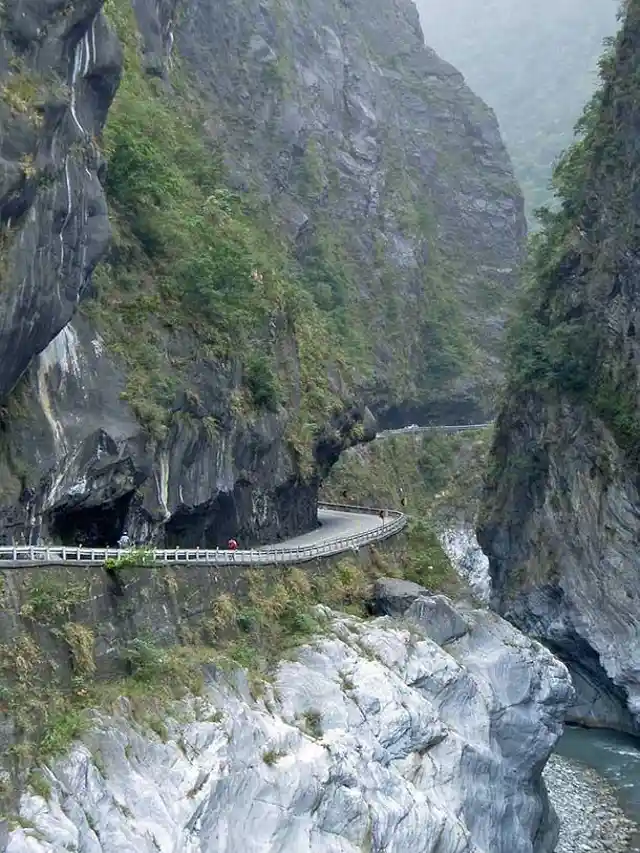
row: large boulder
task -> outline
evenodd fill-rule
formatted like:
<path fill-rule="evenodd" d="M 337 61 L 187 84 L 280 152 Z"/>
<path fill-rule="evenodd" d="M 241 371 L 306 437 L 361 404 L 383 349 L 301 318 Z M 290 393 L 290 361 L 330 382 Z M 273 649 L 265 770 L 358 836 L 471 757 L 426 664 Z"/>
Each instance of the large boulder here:
<path fill-rule="evenodd" d="M 369 608 L 373 615 L 390 616 L 402 616 L 419 596 L 429 594 L 425 588 L 414 582 L 395 578 L 381 578 L 376 581 L 369 604 Z"/>
<path fill-rule="evenodd" d="M 405 617 L 417 621 L 428 637 L 440 645 L 448 643 L 463 637 L 469 630 L 469 626 L 465 618 L 458 612 L 449 599 L 442 595 L 438 595 L 430 597 L 418 597 L 405 613 Z"/>

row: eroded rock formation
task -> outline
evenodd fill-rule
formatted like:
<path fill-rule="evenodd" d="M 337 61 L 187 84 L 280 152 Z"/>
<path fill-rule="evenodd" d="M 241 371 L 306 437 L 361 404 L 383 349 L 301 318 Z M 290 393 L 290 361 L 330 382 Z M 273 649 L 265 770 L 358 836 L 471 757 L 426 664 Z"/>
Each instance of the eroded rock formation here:
<path fill-rule="evenodd" d="M 71 845 L 79 851 L 196 851 L 215 848 L 220 853 L 264 849 L 301 853 L 355 853 L 364 849 L 392 853 L 552 853 L 558 833 L 540 772 L 561 730 L 563 714 L 572 692 L 567 669 L 539 644 L 524 637 L 497 616 L 422 594 L 406 609 L 402 626 L 387 617 L 367 623 L 322 609 L 328 633 L 282 664 L 262 700 L 253 700 L 243 677 L 232 685 L 221 673 L 212 678 L 203 698 L 185 702 L 179 716 L 167 718 L 168 736 L 164 743 L 133 723 L 126 701 L 116 717 L 96 715 L 94 729 L 72 753 L 44 772 L 52 790 L 49 802 L 30 794 L 23 797 L 19 814 L 34 827 L 13 829 L 7 853 L 38 853 Z"/>

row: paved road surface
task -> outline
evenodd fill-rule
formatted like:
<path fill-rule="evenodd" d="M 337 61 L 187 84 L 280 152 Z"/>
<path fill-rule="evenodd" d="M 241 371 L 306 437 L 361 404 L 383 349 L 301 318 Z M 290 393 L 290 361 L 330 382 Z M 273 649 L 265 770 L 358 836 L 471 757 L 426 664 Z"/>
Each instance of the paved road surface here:
<path fill-rule="evenodd" d="M 378 433 L 376 439 L 382 439 L 393 436 L 404 435 L 416 435 L 439 431 L 445 433 L 454 433 L 468 431 L 481 430 L 493 426 L 493 422 L 478 424 L 452 425 L 419 426 L 407 427 L 396 429 L 384 430 Z"/>
<path fill-rule="evenodd" d="M 320 527 L 313 531 L 279 543 L 263 546 L 256 550 L 275 550 L 285 548 L 308 545 L 315 545 L 379 528 L 382 523 L 378 516 L 328 510 L 320 508 L 318 514 Z M 492 423 L 464 425 L 448 425 L 411 428 L 384 431 L 378 434 L 378 439 L 395 435 L 418 434 L 434 431 L 439 431 L 449 433 L 483 429 L 492 426 Z"/>
<path fill-rule="evenodd" d="M 166 562 L 195 562 L 208 560 L 213 564 L 229 565 L 239 563 L 244 565 L 263 564 L 252 556 L 261 553 L 265 565 L 271 561 L 292 563 L 326 554 L 334 554 L 393 535 L 404 527 L 407 518 L 396 512 L 387 517 L 383 524 L 376 510 L 365 510 L 361 508 L 333 509 L 323 506 L 318 511 L 319 527 L 313 531 L 282 542 L 243 551 L 241 541 L 239 550 L 232 552 L 221 549 L 152 549 L 156 559 Z M 32 565 L 41 565 L 43 561 L 55 562 L 92 564 L 130 554 L 132 549 L 96 549 L 56 546 L 42 546 L 26 547 L 1 546 L 0 551 L 0 565 L 4 568 Z"/>
<path fill-rule="evenodd" d="M 342 547 L 341 539 L 380 531 L 379 538 L 384 538 L 383 522 L 375 511 L 367 513 L 321 508 L 318 513 L 319 527 L 314 531 L 280 542 L 258 548 L 253 551 L 273 551 L 280 552 L 272 558 L 286 562 L 286 552 L 305 546 L 320 547 L 334 545 Z M 65 548 L 59 547 L 30 549 L 24 546 L 17 549 L 10 547 L 0 547 L 0 557 L 3 566 L 16 565 L 25 565 L 24 560 L 31 560 L 40 565 L 41 560 L 89 563 L 119 557 L 119 552 L 114 550 Z M 380 439 L 390 435 L 405 434 L 415 434 L 433 431 L 454 432 L 485 428 L 492 424 L 473 424 L 414 428 L 388 431 L 379 434 Z M 201 549 L 178 549 L 179 555 L 172 549 L 171 558 L 179 562 L 202 559 Z M 161 549 L 159 559 L 168 560 L 170 556 Z M 221 556 L 228 552 L 220 551 L 221 563 L 226 559 Z M 291 556 L 291 560 L 300 558 L 300 554 Z M 392 520 L 388 519 L 385 524 L 392 524 Z M 328 553 L 335 553 L 329 548 Z"/>
<path fill-rule="evenodd" d="M 294 548 L 298 546 L 314 545 L 370 531 L 379 528 L 382 524 L 381 519 L 375 515 L 323 509 L 318 510 L 318 519 L 321 525 L 315 530 L 282 542 L 261 547 L 256 550 L 275 550 L 285 548 Z"/>

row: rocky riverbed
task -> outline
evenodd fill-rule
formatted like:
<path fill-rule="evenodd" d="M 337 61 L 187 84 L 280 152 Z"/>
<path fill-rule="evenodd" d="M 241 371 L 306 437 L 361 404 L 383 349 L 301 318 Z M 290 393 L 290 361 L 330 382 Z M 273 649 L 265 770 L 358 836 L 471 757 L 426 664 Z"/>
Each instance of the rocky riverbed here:
<path fill-rule="evenodd" d="M 552 755 L 544 771 L 544 776 L 552 803 L 560 820 L 560 837 L 555 853 L 626 853 L 630 853 L 637 848 L 631 845 L 631 839 L 638 831 L 637 826 L 625 816 L 609 783 L 589 767 L 558 755 Z"/>

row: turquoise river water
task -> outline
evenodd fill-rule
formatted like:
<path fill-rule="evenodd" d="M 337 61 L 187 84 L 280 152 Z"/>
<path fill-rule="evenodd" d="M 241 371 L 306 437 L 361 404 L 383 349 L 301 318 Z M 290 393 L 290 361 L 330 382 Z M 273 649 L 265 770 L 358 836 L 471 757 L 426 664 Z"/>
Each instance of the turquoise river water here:
<path fill-rule="evenodd" d="M 581 762 L 591 767 L 609 782 L 616 789 L 620 805 L 630 818 L 640 825 L 640 741 L 629 736 L 606 730 L 590 730 L 574 727 L 567 727 L 556 748 L 558 754 Z M 633 840 L 629 850 L 635 853 L 640 853 L 640 833 Z"/>

